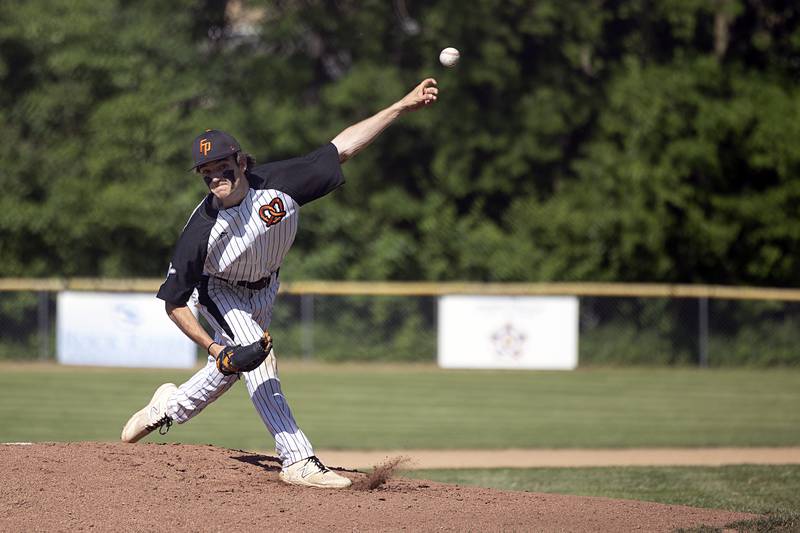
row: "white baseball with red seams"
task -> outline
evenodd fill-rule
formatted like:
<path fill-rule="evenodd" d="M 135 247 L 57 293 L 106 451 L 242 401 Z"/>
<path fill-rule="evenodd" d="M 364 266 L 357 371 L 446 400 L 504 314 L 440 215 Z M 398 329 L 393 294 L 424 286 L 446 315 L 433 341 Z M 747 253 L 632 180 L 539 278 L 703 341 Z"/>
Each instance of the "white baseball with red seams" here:
<path fill-rule="evenodd" d="M 440 52 L 439 59 L 440 63 L 445 67 L 450 68 L 456 65 L 460 59 L 460 55 L 459 51 L 455 48 L 451 47 L 447 47 Z"/>

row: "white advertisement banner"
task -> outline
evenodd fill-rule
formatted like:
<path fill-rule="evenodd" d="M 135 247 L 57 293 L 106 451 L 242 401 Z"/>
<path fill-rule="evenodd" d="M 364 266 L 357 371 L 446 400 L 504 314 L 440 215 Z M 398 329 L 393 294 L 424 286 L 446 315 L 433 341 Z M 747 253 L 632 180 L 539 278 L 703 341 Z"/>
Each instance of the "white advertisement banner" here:
<path fill-rule="evenodd" d="M 440 298 L 438 308 L 438 365 L 443 368 L 470 368 L 571 370 L 578 366 L 578 299 L 574 297 L 511 297 L 448 295 Z"/>
<path fill-rule="evenodd" d="M 148 294 L 71 292 L 60 292 L 57 301 L 57 358 L 61 364 L 139 367 L 189 368 L 196 364 L 196 345 L 181 333 L 165 313 L 164 302 Z"/>

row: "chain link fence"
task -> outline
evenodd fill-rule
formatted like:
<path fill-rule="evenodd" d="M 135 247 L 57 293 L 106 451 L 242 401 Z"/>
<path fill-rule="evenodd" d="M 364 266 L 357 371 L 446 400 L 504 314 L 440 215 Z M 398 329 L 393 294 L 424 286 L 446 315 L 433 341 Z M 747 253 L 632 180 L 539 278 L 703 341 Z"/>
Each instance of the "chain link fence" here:
<path fill-rule="evenodd" d="M 744 300 L 700 297 L 580 296 L 579 366 L 629 365 L 768 366 L 800 366 L 800 302 L 775 300 Z M 335 361 L 386 361 L 435 362 L 437 347 L 437 295 L 398 296 L 301 294 L 281 293 L 275 306 L 271 328 L 280 357 Z M 0 291 L 0 360 L 55 360 L 56 291 Z"/>
<path fill-rule="evenodd" d="M 0 360 L 31 360 L 35 359 L 46 360 L 55 358 L 55 320 L 56 293 L 47 291 L 9 291 L 0 293 Z"/>
<path fill-rule="evenodd" d="M 756 366 L 799 366 L 800 360 L 800 302 L 689 298 L 582 297 L 580 301 L 580 338 L 579 359 L 581 365 L 694 365 L 710 367 L 751 365 Z"/>

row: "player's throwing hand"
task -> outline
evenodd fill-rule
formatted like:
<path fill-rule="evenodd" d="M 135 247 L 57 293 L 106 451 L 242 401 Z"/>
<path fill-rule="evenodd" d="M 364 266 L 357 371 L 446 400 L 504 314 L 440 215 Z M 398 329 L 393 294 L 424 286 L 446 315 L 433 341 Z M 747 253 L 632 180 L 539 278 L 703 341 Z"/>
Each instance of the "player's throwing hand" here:
<path fill-rule="evenodd" d="M 405 96 L 388 107 L 365 119 L 345 129 L 331 141 L 338 150 L 340 163 L 343 163 L 353 157 L 368 145 L 397 118 L 406 113 L 428 106 L 437 100 L 439 91 L 436 80 L 432 78 L 426 78 Z"/>
<path fill-rule="evenodd" d="M 436 101 L 438 96 L 438 92 L 437 81 L 433 78 L 428 78 L 423 81 L 402 99 L 399 103 L 403 111 L 413 111 L 419 109 Z"/>

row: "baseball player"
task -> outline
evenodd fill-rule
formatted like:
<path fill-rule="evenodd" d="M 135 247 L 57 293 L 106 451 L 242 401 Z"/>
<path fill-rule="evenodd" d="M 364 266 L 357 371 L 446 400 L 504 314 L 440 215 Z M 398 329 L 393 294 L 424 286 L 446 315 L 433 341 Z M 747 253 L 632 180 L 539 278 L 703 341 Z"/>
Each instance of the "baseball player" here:
<path fill-rule="evenodd" d="M 329 488 L 345 488 L 352 482 L 328 469 L 315 455 L 311 444 L 295 420 L 281 389 L 271 337 L 267 331 L 278 289 L 280 267 L 296 235 L 300 207 L 331 192 L 345 182 L 340 165 L 361 151 L 400 115 L 435 103 L 438 93 L 435 80 L 428 77 L 403 98 L 369 118 L 348 127 L 327 144 L 302 157 L 254 166 L 254 161 L 231 135 L 217 130 L 208 130 L 193 140 L 193 169 L 202 176 L 210 192 L 192 213 L 177 242 L 167 276 L 156 296 L 165 301 L 166 313 L 179 329 L 208 352 L 208 363 L 180 387 L 170 383 L 159 386 L 149 403 L 130 418 L 122 430 L 121 441 L 135 443 L 156 429 L 164 435 L 174 423 L 185 424 L 242 378 L 255 408 L 274 439 L 278 457 L 282 463 L 281 480 L 290 484 Z M 213 329 L 213 339 L 203 328 L 186 304 L 191 300 Z"/>

